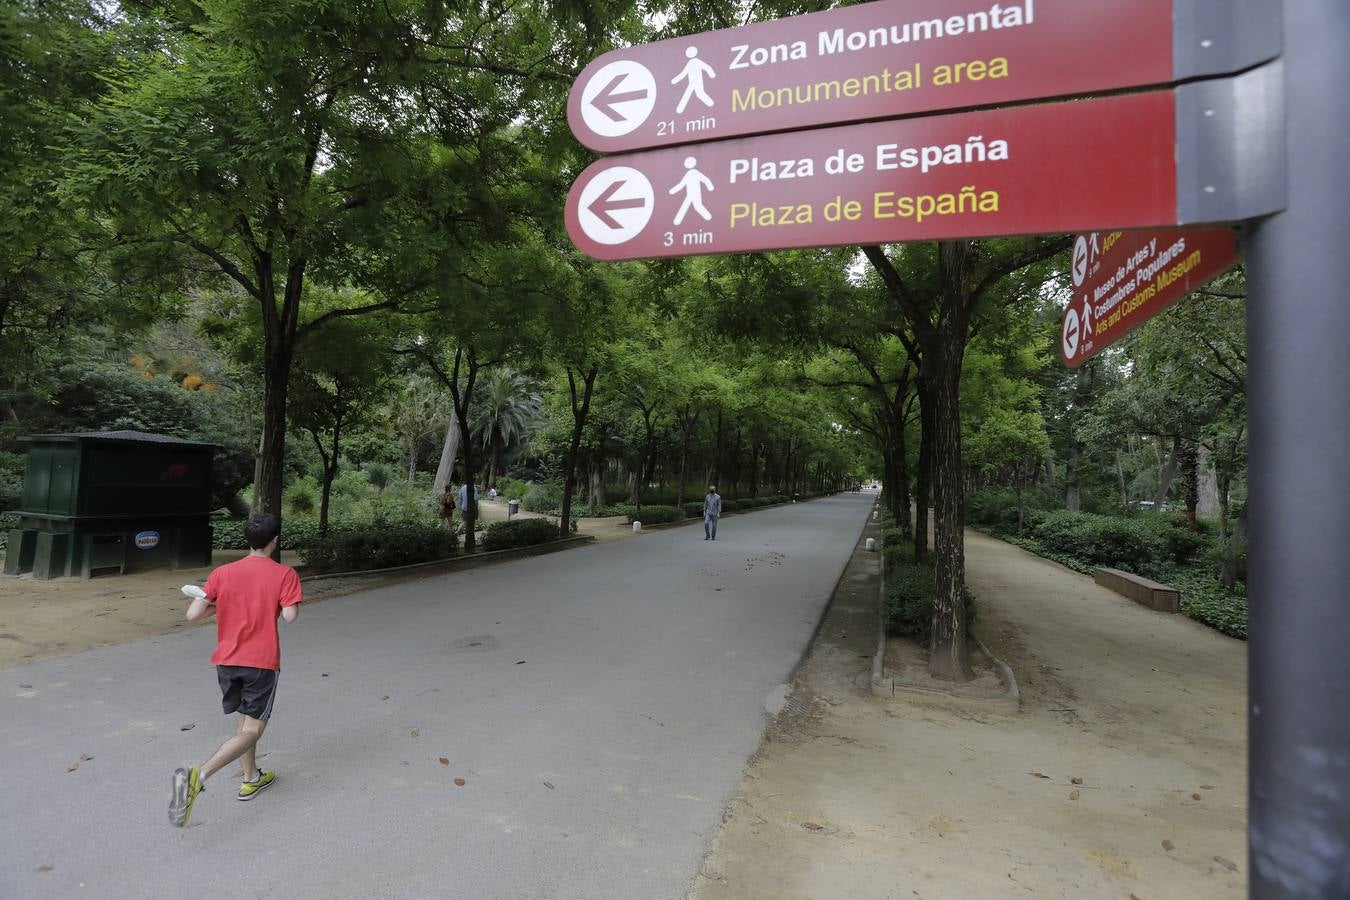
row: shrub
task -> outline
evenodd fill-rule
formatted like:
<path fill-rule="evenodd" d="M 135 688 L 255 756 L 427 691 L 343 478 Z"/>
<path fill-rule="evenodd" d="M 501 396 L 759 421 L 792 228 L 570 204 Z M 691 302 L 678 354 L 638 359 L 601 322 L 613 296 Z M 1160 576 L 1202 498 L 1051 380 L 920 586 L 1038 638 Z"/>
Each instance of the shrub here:
<path fill-rule="evenodd" d="M 640 510 L 630 507 L 628 514 L 629 522 L 640 521 L 646 524 L 657 524 L 678 521 L 685 518 L 684 511 L 680 507 L 660 505 L 643 505 Z"/>
<path fill-rule="evenodd" d="M 555 481 L 541 481 L 531 485 L 522 499 L 522 507 L 528 511 L 557 514 L 560 508 L 563 490 L 562 482 Z"/>
<path fill-rule="evenodd" d="M 536 545 L 549 542 L 558 538 L 558 526 L 549 520 L 530 518 L 495 522 L 488 526 L 483 542 L 484 550 L 491 551 Z"/>
<path fill-rule="evenodd" d="M 507 500 L 523 500 L 531 487 L 530 483 L 508 477 L 503 477 L 498 479 L 496 486 L 501 496 Z"/>
<path fill-rule="evenodd" d="M 737 511 L 743 508 L 740 501 L 724 498 L 722 502 L 722 508 L 723 512 Z"/>
<path fill-rule="evenodd" d="M 618 505 L 592 506 L 583 507 L 582 516 L 596 518 L 619 516 L 628 516 L 634 508 L 631 504 L 616 504 Z"/>
<path fill-rule="evenodd" d="M 780 504 L 789 502 L 789 498 L 785 495 L 779 494 L 778 495 L 774 495 L 769 498 L 769 502 L 773 504 Z"/>
<path fill-rule="evenodd" d="M 1203 623 L 1229 636 L 1246 640 L 1248 607 L 1245 592 L 1239 591 L 1228 592 L 1211 577 L 1203 573 L 1192 572 L 1184 573 L 1175 573 L 1170 583 L 1179 590 L 1181 610 L 1187 616 Z"/>
<path fill-rule="evenodd" d="M 400 524 L 384 522 L 357 527 L 347 526 L 331 529 L 327 534 L 315 536 L 313 540 L 298 548 L 303 562 L 316 573 L 378 569 L 448 558 L 457 550 L 457 538 L 443 527 L 406 523 Z"/>
<path fill-rule="evenodd" d="M 283 510 L 291 515 L 306 516 L 317 512 L 319 500 L 317 487 L 309 478 L 295 480 L 285 492 L 283 498 Z"/>
<path fill-rule="evenodd" d="M 903 530 L 897 527 L 886 527 L 882 529 L 881 538 L 881 542 L 884 547 L 888 548 L 892 547 L 903 546 L 908 543 L 909 539 Z"/>
<path fill-rule="evenodd" d="M 914 563 L 911 551 L 903 547 L 896 547 L 886 551 L 886 595 L 884 599 L 884 610 L 887 634 L 893 636 L 907 637 L 926 647 L 931 642 L 935 589 L 935 579 L 933 565 Z M 973 623 L 975 614 L 974 597 L 968 589 L 963 589 L 967 623 Z"/>
<path fill-rule="evenodd" d="M 389 483 L 390 479 L 390 473 L 388 468 L 381 464 L 374 463 L 366 467 L 364 471 L 367 482 L 378 490 L 383 491 Z"/>
<path fill-rule="evenodd" d="M 703 501 L 693 501 L 684 503 L 682 507 L 687 518 L 701 518 L 703 515 Z"/>

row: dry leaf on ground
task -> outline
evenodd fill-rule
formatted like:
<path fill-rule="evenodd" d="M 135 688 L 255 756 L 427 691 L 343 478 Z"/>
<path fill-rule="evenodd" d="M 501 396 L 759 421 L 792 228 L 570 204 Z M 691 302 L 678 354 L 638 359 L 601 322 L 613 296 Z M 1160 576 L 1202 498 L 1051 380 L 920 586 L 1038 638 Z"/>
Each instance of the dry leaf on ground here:
<path fill-rule="evenodd" d="M 1190 796 L 1195 801 L 1199 801 L 1202 799 L 1201 794 L 1195 793 Z"/>
<path fill-rule="evenodd" d="M 1069 793 L 1069 799 L 1073 801 L 1077 801 L 1080 797 L 1080 792 L 1076 790 Z"/>
<path fill-rule="evenodd" d="M 811 831 L 820 831 L 824 830 L 824 827 L 814 822 L 803 822 L 802 827 Z"/>
<path fill-rule="evenodd" d="M 180 727 L 180 731 L 184 732 L 189 731 L 195 728 L 195 723 L 190 723 Z"/>
<path fill-rule="evenodd" d="M 463 778 L 454 778 L 454 782 L 456 786 L 465 786 L 466 782 Z"/>
<path fill-rule="evenodd" d="M 1050 776 L 1037 772 L 1030 772 L 1026 773 L 1036 778 L 1041 779 L 1050 780 Z"/>
<path fill-rule="evenodd" d="M 1084 780 L 1080 777 L 1072 777 L 1071 780 L 1071 784 L 1076 785 L 1082 785 Z"/>
<path fill-rule="evenodd" d="M 548 781 L 544 781 L 543 784 L 546 787 L 550 789 L 556 789 L 554 785 Z"/>
<path fill-rule="evenodd" d="M 66 770 L 67 773 L 72 773 L 76 771 L 79 767 L 79 763 L 77 762 L 70 765 Z"/>
<path fill-rule="evenodd" d="M 414 738 L 418 737 L 419 733 L 417 729 L 412 729 L 409 736 Z"/>
<path fill-rule="evenodd" d="M 91 761 L 95 758 L 93 756 L 85 753 L 82 753 L 80 757 L 80 761 Z"/>
<path fill-rule="evenodd" d="M 53 871 L 54 867 L 50 865 L 45 864 L 38 867 L 35 871 L 39 873 L 45 873 Z"/>
<path fill-rule="evenodd" d="M 1169 839 L 1164 839 L 1161 843 L 1164 850 L 1170 852 L 1174 849 L 1175 845 Z"/>
<path fill-rule="evenodd" d="M 22 689 L 31 689 L 33 686 L 30 684 L 21 684 L 18 686 Z"/>
<path fill-rule="evenodd" d="M 1237 873 L 1238 869 L 1237 865 L 1231 861 L 1221 856 L 1217 855 L 1213 857 L 1214 861 L 1218 863 L 1231 872 Z"/>
<path fill-rule="evenodd" d="M 440 764 L 444 766 L 448 766 L 449 762 L 448 758 L 444 757 L 440 757 L 438 760 Z"/>

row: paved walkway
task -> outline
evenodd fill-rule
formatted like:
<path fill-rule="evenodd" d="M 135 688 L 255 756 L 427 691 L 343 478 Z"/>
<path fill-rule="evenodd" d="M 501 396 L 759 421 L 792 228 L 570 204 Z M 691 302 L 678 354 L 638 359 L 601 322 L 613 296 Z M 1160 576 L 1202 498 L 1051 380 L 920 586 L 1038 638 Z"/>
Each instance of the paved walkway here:
<path fill-rule="evenodd" d="M 0 897 L 274 897 L 675 898 L 684 896 L 720 824 L 723 810 L 764 730 L 766 705 L 799 661 L 861 529 L 871 496 L 844 496 L 726 519 L 717 543 L 704 543 L 699 528 L 686 528 L 379 589 L 314 605 L 283 631 L 283 669 L 274 720 L 263 742 L 264 764 L 281 772 L 277 786 L 251 804 L 235 803 L 229 769 L 210 784 L 186 830 L 171 829 L 164 812 L 172 767 L 208 756 L 228 731 L 208 662 L 214 634 L 204 627 L 0 670 Z"/>
<path fill-rule="evenodd" d="M 697 900 L 792 900 L 913 898 L 1141 898 L 1240 898 L 1246 896 L 1246 646 L 1182 617 L 1152 612 L 1093 584 L 1092 580 L 983 535 L 967 532 L 968 579 L 980 602 L 976 631 L 1016 671 L 1023 693 L 1022 711 L 1012 718 L 874 697 L 867 686 L 875 623 L 875 562 L 857 557 L 789 700 L 787 713 L 775 722 L 731 805 L 730 817 L 698 883 Z"/>

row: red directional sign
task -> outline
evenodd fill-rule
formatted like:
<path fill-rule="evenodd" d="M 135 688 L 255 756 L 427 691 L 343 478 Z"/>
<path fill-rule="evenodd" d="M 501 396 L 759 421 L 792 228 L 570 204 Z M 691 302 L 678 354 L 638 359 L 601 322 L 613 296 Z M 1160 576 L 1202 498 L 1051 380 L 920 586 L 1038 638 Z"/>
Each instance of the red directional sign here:
<path fill-rule="evenodd" d="M 1231 228 L 1211 229 L 1089 233 L 1077 236 L 1070 265 L 1075 294 L 1066 310 L 1061 331 L 1061 352 L 1067 366 L 1077 367 L 1155 315 L 1234 265 L 1238 259 L 1235 235 Z"/>
<path fill-rule="evenodd" d="M 1199 0 L 1016 0 L 992 4 L 987 0 L 880 0 L 839 9 L 662 41 L 609 52 L 592 61 L 573 85 L 567 110 L 572 131 L 584 145 L 604 153 L 841 123 L 1143 86 L 1244 69 L 1278 54 L 1278 22 L 1269 28 L 1249 14 L 1236 23 Z M 1233 30 L 1245 22 L 1259 37 L 1234 37 Z"/>
<path fill-rule="evenodd" d="M 1126 229 L 1179 223 L 1173 92 L 1161 92 L 865 124 L 651 151 L 604 158 L 583 172 L 569 194 L 565 218 L 576 246 L 595 258 L 613 260 L 853 244 L 1080 231 L 1105 225 Z"/>

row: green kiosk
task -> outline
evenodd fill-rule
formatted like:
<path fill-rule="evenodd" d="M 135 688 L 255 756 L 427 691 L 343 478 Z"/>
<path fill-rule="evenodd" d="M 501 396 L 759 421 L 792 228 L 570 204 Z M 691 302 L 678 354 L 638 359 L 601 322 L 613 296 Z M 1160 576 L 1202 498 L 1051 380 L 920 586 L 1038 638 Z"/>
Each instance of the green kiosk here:
<path fill-rule="evenodd" d="M 109 432 L 37 435 L 20 439 L 28 445 L 18 529 L 10 530 L 4 572 L 9 575 L 31 574 L 42 579 L 70 576 L 89 577 L 159 568 L 199 567 L 211 564 L 212 465 L 214 445 L 134 431 Z"/>

